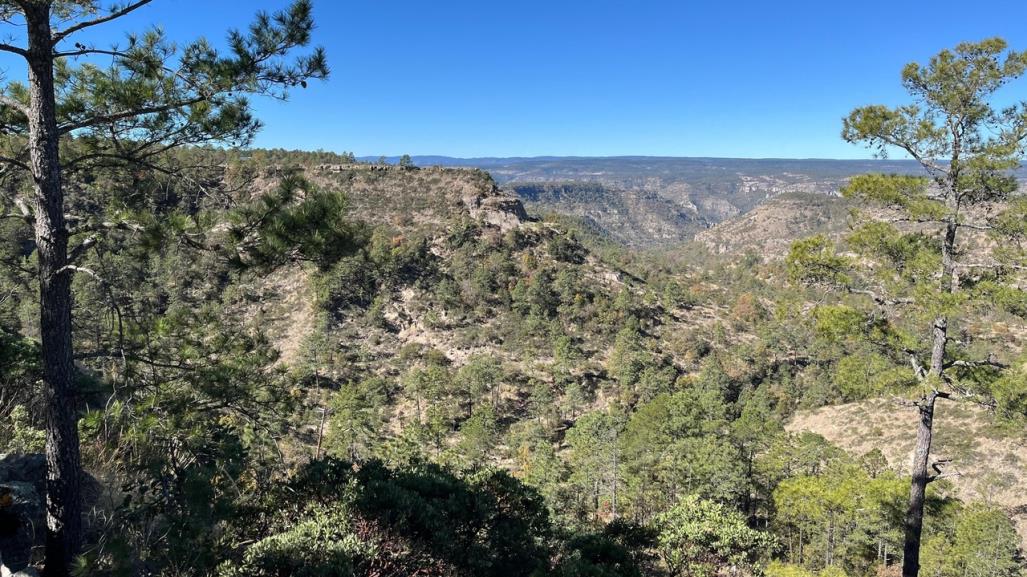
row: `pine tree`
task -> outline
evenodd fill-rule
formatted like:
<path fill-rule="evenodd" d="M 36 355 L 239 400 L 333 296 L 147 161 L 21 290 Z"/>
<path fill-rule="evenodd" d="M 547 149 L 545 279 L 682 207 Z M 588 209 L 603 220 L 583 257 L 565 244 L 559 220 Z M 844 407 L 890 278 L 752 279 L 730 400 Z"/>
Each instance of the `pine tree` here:
<path fill-rule="evenodd" d="M 68 194 L 73 194 L 76 175 L 101 167 L 171 171 L 160 159 L 172 148 L 208 143 L 247 144 L 259 128 L 245 95 L 256 94 L 285 98 L 288 89 L 328 76 L 324 53 L 318 48 L 306 56 L 292 57 L 294 49 L 308 45 L 313 25 L 310 0 L 297 0 L 286 10 L 272 14 L 260 12 L 248 32 L 230 31 L 226 50 L 219 50 L 203 39 L 178 47 L 159 30 L 129 36 L 125 46 L 99 47 L 74 41 L 78 32 L 113 22 L 153 2 L 140 0 L 105 9 L 93 0 L 13 0 L 0 3 L 2 20 L 23 28 L 24 45 L 0 44 L 0 50 L 20 56 L 27 65 L 27 85 L 13 81 L 0 92 L 0 111 L 5 150 L 0 160 L 11 170 L 29 174 L 33 183 L 29 194 L 12 202 L 34 226 L 40 290 L 42 355 L 47 396 L 47 538 L 44 573 L 51 576 L 67 575 L 82 542 L 80 466 L 72 324 L 72 275 L 82 271 L 78 260 L 111 229 L 129 227 L 132 223 L 91 218 L 84 214 L 66 214 Z M 104 68 L 93 63 L 95 56 L 111 63 Z"/>
<path fill-rule="evenodd" d="M 905 525 L 903 577 L 917 577 L 926 487 L 942 475 L 943 463 L 931 463 L 930 455 L 937 399 L 968 400 L 994 407 L 999 403 L 994 386 L 1007 368 L 996 349 L 976 350 L 956 335 L 973 327 L 957 326 L 965 315 L 991 303 L 1005 304 L 1013 312 L 1024 312 L 1025 293 L 1016 285 L 1025 254 L 1018 247 L 1026 232 L 1027 201 L 1013 194 L 1018 186 L 1013 170 L 1019 166 L 1027 136 L 1027 108 L 1022 104 L 999 110 L 991 105 L 995 92 L 1027 71 L 1027 53 L 1008 51 L 1004 40 L 995 39 L 963 44 L 934 56 L 927 65 L 908 64 L 902 72 L 903 84 L 915 102 L 894 109 L 879 105 L 857 108 L 844 120 L 843 139 L 864 144 L 883 156 L 896 149 L 918 161 L 926 176 L 873 174 L 854 177 L 843 193 L 880 209 L 846 240 L 853 255 L 839 253 L 823 236 L 796 243 L 788 259 L 794 279 L 834 286 L 865 300 L 858 306 L 823 307 L 821 317 L 837 332 L 854 334 L 909 368 L 918 421 L 910 495 Z M 992 233 L 1000 249 L 971 255 L 968 233 Z"/>

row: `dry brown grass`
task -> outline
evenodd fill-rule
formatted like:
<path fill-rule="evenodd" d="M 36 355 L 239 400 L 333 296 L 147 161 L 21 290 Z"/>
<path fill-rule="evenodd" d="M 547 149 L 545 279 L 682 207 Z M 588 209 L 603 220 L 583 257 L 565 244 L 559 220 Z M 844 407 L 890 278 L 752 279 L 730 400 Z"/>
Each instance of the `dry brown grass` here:
<path fill-rule="evenodd" d="M 962 500 L 986 500 L 1007 510 L 1015 523 L 1021 538 L 1021 548 L 1027 549 L 1027 439 L 1022 432 L 1003 428 L 989 412 L 975 405 L 957 402 L 939 402 L 936 413 L 934 459 L 953 459 L 947 470 L 959 473 L 951 481 L 952 492 Z M 809 431 L 817 433 L 854 455 L 861 455 L 875 448 L 883 452 L 892 468 L 903 471 L 908 470 L 914 443 L 917 417 L 914 409 L 889 400 L 879 399 L 818 409 L 797 414 L 787 428 L 791 431 Z"/>

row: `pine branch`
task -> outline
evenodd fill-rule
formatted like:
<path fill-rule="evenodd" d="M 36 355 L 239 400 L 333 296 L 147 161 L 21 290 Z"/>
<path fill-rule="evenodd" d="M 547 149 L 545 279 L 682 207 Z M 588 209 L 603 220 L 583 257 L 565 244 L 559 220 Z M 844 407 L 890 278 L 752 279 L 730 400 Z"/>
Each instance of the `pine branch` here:
<path fill-rule="evenodd" d="M 28 112 L 27 107 L 20 102 L 15 99 L 5 95 L 0 95 L 0 105 L 15 109 L 16 110 L 27 116 Z"/>
<path fill-rule="evenodd" d="M 0 51 L 16 54 L 23 57 L 23 58 L 27 58 L 28 54 L 26 50 L 22 48 L 5 43 L 0 43 Z"/>
<path fill-rule="evenodd" d="M 59 133 L 66 134 L 76 130 L 109 123 L 150 114 L 156 114 L 179 109 L 205 101 L 206 97 L 201 96 L 158 106 L 142 107 L 137 109 L 96 116 L 91 118 L 59 126 Z"/>
<path fill-rule="evenodd" d="M 118 10 L 112 12 L 102 17 L 82 22 L 72 26 L 65 30 L 54 33 L 51 43 L 54 46 L 69 36 L 81 30 L 115 20 L 132 12 L 152 2 L 154 0 L 139 0 Z"/>

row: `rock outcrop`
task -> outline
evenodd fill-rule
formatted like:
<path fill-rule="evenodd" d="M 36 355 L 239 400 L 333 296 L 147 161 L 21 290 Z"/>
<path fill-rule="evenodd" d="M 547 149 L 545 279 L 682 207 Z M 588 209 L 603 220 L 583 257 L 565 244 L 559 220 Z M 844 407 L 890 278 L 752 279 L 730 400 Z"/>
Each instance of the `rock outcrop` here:
<path fill-rule="evenodd" d="M 505 230 L 516 228 L 523 222 L 529 219 L 521 201 L 515 197 L 498 195 L 496 196 L 479 196 L 466 200 L 471 217 Z"/>
<path fill-rule="evenodd" d="M 40 454 L 24 455 L 0 455 L 0 576 L 27 576 L 36 574 L 29 566 L 33 547 L 42 540 L 45 531 L 44 500 L 45 475 L 46 465 L 44 456 Z"/>

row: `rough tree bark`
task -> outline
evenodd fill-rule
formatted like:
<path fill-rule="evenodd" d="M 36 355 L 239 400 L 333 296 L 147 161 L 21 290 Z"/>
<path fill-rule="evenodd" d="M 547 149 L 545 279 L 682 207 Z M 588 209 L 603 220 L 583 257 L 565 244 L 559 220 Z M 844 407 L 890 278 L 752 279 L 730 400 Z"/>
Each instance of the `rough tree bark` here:
<path fill-rule="evenodd" d="M 148 0 L 134 0 L 101 8 L 100 3 L 77 0 L 11 0 L 3 3 L 5 19 L 24 27 L 24 46 L 0 42 L 0 51 L 24 57 L 28 66 L 27 105 L 21 95 L 0 94 L 0 106 L 23 114 L 27 121 L 27 156 L 0 157 L 0 162 L 32 174 L 31 211 L 22 209 L 22 216 L 33 220 L 40 294 L 40 332 L 46 400 L 47 536 L 44 573 L 50 577 L 68 576 L 83 541 L 81 482 L 82 477 L 77 421 L 81 402 L 74 362 L 71 287 L 75 260 L 92 240 L 85 240 L 69 251 L 70 232 L 66 222 L 60 143 L 62 135 L 70 139 L 76 132 L 100 135 L 99 139 L 139 138 L 133 147 L 67 159 L 72 167 L 76 161 L 107 157 L 151 167 L 148 159 L 182 145 L 210 142 L 249 142 L 259 125 L 251 116 L 246 100 L 232 93 L 257 93 L 284 99 L 287 89 L 306 85 L 307 80 L 327 78 L 328 70 L 321 48 L 306 56 L 288 57 L 294 49 L 308 45 L 313 24 L 310 0 L 294 0 L 288 9 L 258 19 L 248 36 L 233 44 L 225 57 L 196 43 L 182 49 L 181 67 L 160 66 L 161 59 L 177 50 L 158 33 L 156 43 L 138 52 L 97 48 L 78 43 L 63 52 L 57 47 L 78 31 L 112 22 L 152 2 Z M 55 61 L 89 55 L 114 58 L 109 75 L 103 75 L 101 103 L 85 97 L 68 115 L 57 103 L 71 92 L 88 93 L 99 90 L 94 77 L 70 66 L 68 77 L 55 77 Z M 146 74 L 130 72 L 145 62 Z M 53 29 L 52 20 L 64 29 Z"/>
<path fill-rule="evenodd" d="M 50 2 L 24 2 L 23 7 L 27 26 L 29 82 L 30 103 L 28 110 L 30 164 L 34 185 L 34 225 L 38 259 L 40 294 L 40 324 L 44 377 L 47 399 L 46 432 L 47 482 L 47 527 L 45 576 L 63 577 L 69 574 L 72 560 L 78 554 L 82 539 L 81 500 L 81 475 L 72 342 L 72 321 L 71 272 L 68 268 L 68 233 L 64 216 L 64 201 L 59 154 L 59 136 L 56 114 L 53 50 L 50 20 Z"/>
<path fill-rule="evenodd" d="M 933 420 L 937 393 L 932 392 L 918 404 L 919 418 L 916 445 L 914 451 L 910 497 L 904 525 L 904 548 L 902 577 L 917 577 L 920 565 L 919 561 L 924 512 L 925 495 L 930 479 L 928 470 L 933 431 Z"/>
<path fill-rule="evenodd" d="M 935 407 L 937 399 L 947 397 L 945 393 L 933 389 L 917 403 L 919 416 L 911 475 L 911 489 L 904 525 L 904 540 L 902 577 L 919 577 L 920 557 L 926 489 L 932 478 L 929 471 Z M 943 378 L 945 349 L 948 341 L 948 318 L 940 315 L 933 323 L 933 339 L 928 377 L 932 386 L 937 386 Z M 941 292 L 952 293 L 957 226 L 953 218 L 946 225 L 942 248 L 942 266 L 940 284 Z"/>

